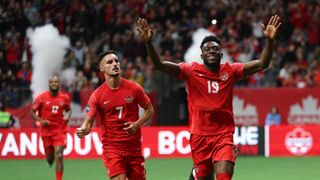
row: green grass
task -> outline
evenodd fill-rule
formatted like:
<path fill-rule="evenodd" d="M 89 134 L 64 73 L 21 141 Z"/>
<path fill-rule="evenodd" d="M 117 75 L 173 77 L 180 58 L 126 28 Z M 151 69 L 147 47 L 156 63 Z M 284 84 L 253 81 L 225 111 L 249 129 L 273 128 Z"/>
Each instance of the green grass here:
<path fill-rule="evenodd" d="M 253 157 L 239 157 L 238 156 L 233 179 L 237 180 L 316 180 L 320 179 L 320 157 L 308 157 L 286 158 L 275 158 Z M 0 180 L 55 180 L 54 168 L 49 168 L 44 159 L 42 160 L 0 160 Z M 184 159 L 148 159 L 146 163 L 147 167 L 147 180 L 187 180 L 192 166 L 192 160 L 186 158 Z M 103 165 L 102 160 L 98 159 L 93 160 L 65 160 L 65 169 L 64 180 L 106 180 L 106 172 Z"/>

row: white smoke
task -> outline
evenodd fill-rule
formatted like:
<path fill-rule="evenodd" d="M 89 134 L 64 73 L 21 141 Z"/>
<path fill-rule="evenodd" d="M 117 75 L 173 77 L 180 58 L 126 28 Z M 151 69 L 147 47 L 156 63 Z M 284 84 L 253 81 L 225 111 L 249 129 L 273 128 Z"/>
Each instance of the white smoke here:
<path fill-rule="evenodd" d="M 192 36 L 192 40 L 193 42 L 191 46 L 190 46 L 185 54 L 184 59 L 185 62 L 197 62 L 203 64 L 203 60 L 201 58 L 201 51 L 200 46 L 203 39 L 207 36 L 211 35 L 215 35 L 215 34 L 203 28 L 200 28 L 194 32 Z M 231 60 L 231 57 L 224 48 L 220 51 L 223 53 L 223 56 L 221 60 L 221 63 L 224 63 Z"/>
<path fill-rule="evenodd" d="M 49 24 L 47 25 L 35 28 L 34 30 L 30 29 L 27 30 L 27 35 L 29 39 L 29 43 L 30 43 L 33 56 L 32 62 L 33 70 L 31 85 L 31 89 L 33 93 L 33 99 L 42 92 L 48 89 L 48 78 L 52 75 L 56 74 L 57 76 L 60 72 L 62 67 L 64 57 L 66 50 L 70 45 L 69 39 L 65 36 L 61 36 L 56 28 L 53 25 Z"/>
<path fill-rule="evenodd" d="M 60 84 L 63 85 L 69 86 L 75 81 L 76 77 L 76 68 L 70 67 L 71 68 L 67 68 L 61 71 L 60 76 Z"/>

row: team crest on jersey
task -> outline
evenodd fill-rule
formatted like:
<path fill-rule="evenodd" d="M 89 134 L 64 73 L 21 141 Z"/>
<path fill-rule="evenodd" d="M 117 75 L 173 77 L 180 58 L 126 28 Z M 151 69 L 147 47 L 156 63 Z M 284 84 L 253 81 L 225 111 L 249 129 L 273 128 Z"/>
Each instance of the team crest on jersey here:
<path fill-rule="evenodd" d="M 127 96 L 126 98 L 125 96 L 125 100 L 127 103 L 131 103 L 133 101 L 133 97 L 131 96 Z"/>
<path fill-rule="evenodd" d="M 87 114 L 90 110 L 90 106 L 88 104 L 85 109 L 85 110 Z"/>
<path fill-rule="evenodd" d="M 226 81 L 227 80 L 229 76 L 227 72 L 221 72 L 220 74 L 220 78 L 222 81 Z"/>

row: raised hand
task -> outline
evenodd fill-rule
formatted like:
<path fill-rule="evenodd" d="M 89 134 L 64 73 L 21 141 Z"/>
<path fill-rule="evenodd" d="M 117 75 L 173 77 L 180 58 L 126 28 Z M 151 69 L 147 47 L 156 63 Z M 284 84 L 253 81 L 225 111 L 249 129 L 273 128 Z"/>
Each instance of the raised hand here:
<path fill-rule="evenodd" d="M 146 20 L 142 18 L 139 18 L 137 21 L 137 29 L 139 33 L 141 40 L 145 42 L 149 42 L 151 41 L 153 36 L 153 32 L 149 26 Z"/>
<path fill-rule="evenodd" d="M 277 31 L 281 24 L 280 19 L 280 17 L 276 15 L 275 15 L 271 17 L 266 27 L 264 24 L 261 24 L 261 25 L 263 29 L 264 36 L 269 39 L 275 39 Z"/>

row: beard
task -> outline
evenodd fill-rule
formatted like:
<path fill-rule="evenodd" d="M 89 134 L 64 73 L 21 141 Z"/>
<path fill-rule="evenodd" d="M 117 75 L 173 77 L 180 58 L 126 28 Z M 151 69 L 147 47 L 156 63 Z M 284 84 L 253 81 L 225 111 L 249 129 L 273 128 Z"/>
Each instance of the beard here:
<path fill-rule="evenodd" d="M 57 93 L 59 91 L 59 87 L 54 89 L 52 88 L 50 88 L 50 91 L 53 93 Z"/>

